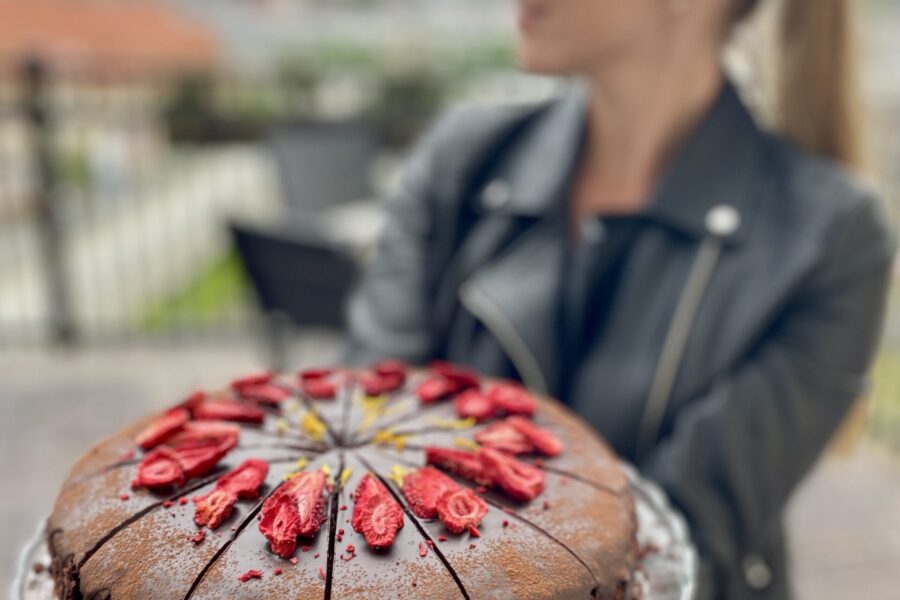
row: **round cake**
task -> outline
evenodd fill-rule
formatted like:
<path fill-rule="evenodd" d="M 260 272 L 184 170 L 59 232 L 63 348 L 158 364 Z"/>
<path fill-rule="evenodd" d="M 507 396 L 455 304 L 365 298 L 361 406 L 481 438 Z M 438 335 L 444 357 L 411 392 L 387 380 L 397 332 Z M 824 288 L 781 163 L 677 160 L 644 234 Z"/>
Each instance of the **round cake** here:
<path fill-rule="evenodd" d="M 534 396 L 514 382 L 483 380 L 467 369 L 439 362 L 426 369 L 409 369 L 398 361 L 386 361 L 365 369 L 317 369 L 289 375 L 257 374 L 237 379 L 221 390 L 195 392 L 172 409 L 131 426 L 97 445 L 73 467 L 45 528 L 56 592 L 60 598 L 411 598 L 626 599 L 637 561 L 635 505 L 628 479 L 610 448 L 583 422 L 553 400 Z"/>

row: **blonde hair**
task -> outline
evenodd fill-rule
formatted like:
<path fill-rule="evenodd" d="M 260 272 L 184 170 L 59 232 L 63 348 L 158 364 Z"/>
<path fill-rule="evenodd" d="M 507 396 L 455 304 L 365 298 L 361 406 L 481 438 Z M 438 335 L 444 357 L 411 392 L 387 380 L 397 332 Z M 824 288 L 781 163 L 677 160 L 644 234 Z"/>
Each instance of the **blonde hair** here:
<path fill-rule="evenodd" d="M 836 161 L 852 169 L 862 169 L 861 114 L 857 75 L 857 62 L 853 0 L 770 0 L 778 3 L 770 15 L 774 46 L 767 77 L 770 83 L 769 119 L 776 130 L 801 148 Z M 753 11 L 761 0 L 741 0 L 738 17 L 742 18 Z"/>

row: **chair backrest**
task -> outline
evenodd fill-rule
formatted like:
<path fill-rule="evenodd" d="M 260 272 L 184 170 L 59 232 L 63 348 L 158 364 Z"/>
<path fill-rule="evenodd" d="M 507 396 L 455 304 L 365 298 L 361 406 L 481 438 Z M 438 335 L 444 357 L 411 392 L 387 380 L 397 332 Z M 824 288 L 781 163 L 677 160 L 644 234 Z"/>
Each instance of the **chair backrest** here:
<path fill-rule="evenodd" d="M 311 233 L 292 230 L 275 231 L 244 223 L 232 223 L 230 227 L 234 240 L 263 310 L 284 313 L 300 326 L 344 327 L 346 302 L 359 274 L 359 268 L 348 251 L 320 239 Z"/>
<path fill-rule="evenodd" d="M 268 144 L 274 156 L 285 202 L 288 208 L 295 214 L 359 200 L 372 196 L 370 176 L 377 149 L 376 139 L 372 129 L 364 124 L 354 122 L 340 123 L 294 122 L 279 125 L 271 130 L 268 137 Z"/>

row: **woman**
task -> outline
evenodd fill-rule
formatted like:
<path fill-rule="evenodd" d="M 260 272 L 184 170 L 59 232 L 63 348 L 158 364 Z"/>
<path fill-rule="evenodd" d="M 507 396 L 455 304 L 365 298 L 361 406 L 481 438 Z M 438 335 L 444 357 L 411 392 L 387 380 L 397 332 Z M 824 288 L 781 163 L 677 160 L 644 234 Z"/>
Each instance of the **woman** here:
<path fill-rule="evenodd" d="M 847 53 L 849 0 L 784 0 L 779 135 L 760 130 L 723 73 L 719 57 L 733 27 L 755 7 L 753 0 L 521 0 L 518 57 L 525 70 L 578 78 L 562 96 L 537 106 L 466 111 L 450 115 L 432 131 L 413 158 L 392 208 L 379 254 L 351 311 L 355 358 L 360 361 L 395 355 L 417 363 L 439 358 L 469 364 L 488 374 L 520 379 L 533 388 L 558 396 L 599 430 L 621 454 L 662 485 L 687 516 L 702 556 L 701 583 L 705 597 L 789 598 L 782 513 L 790 492 L 811 466 L 855 398 L 862 394 L 881 322 L 894 243 L 876 202 L 838 165 L 852 166 L 855 154 L 848 83 L 851 65 Z"/>

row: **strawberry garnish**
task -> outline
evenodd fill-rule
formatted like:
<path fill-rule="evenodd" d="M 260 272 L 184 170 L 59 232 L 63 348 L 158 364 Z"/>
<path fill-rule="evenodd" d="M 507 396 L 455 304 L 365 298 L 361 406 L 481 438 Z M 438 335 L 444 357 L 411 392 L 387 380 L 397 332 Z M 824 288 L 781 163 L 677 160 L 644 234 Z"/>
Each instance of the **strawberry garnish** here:
<path fill-rule="evenodd" d="M 532 416 L 536 410 L 537 406 L 536 400 L 525 388 L 520 385 L 511 383 L 504 383 L 496 384 L 487 391 L 487 397 L 494 405 L 498 409 L 512 415 L 517 415 Z"/>
<path fill-rule="evenodd" d="M 481 448 L 478 454 L 486 470 L 490 475 L 497 486 L 514 499 L 522 501 L 532 500 L 542 492 L 544 487 L 544 475 L 539 469 L 504 453 L 490 448 Z"/>
<path fill-rule="evenodd" d="M 228 453 L 236 444 L 236 438 L 228 437 L 218 441 L 208 441 L 184 442 L 173 448 L 177 458 L 184 472 L 185 477 L 190 478 L 201 476 L 211 471 Z"/>
<path fill-rule="evenodd" d="M 239 426 L 220 421 L 192 421 L 185 424 L 184 427 L 167 440 L 167 445 L 174 447 L 185 444 L 205 441 L 219 443 L 225 443 L 232 439 L 236 446 L 240 431 Z"/>
<path fill-rule="evenodd" d="M 302 384 L 302 382 L 311 380 L 324 378 L 330 376 L 334 372 L 330 369 L 324 368 L 313 368 L 302 371 L 297 375 Z"/>
<path fill-rule="evenodd" d="M 464 367 L 445 361 L 433 361 L 429 366 L 431 371 L 443 377 L 452 383 L 456 392 L 471 388 L 476 388 L 480 387 L 480 380 L 477 374 L 473 371 Z"/>
<path fill-rule="evenodd" d="M 439 375 L 428 378 L 418 386 L 416 392 L 422 404 L 431 404 L 450 397 L 457 390 L 456 385 L 449 380 Z"/>
<path fill-rule="evenodd" d="M 357 376 L 357 381 L 367 396 L 373 397 L 394 392 L 403 386 L 405 379 L 404 374 L 388 374 L 384 375 L 374 372 L 364 372 Z"/>
<path fill-rule="evenodd" d="M 431 519 L 436 517 L 438 500 L 446 493 L 460 489 L 459 485 L 449 477 L 433 467 L 423 467 L 405 476 L 402 490 L 410 508 L 415 515 L 421 518 Z"/>
<path fill-rule="evenodd" d="M 488 505 L 475 492 L 467 488 L 460 488 L 454 491 L 448 491 L 437 501 L 437 514 L 441 521 L 453 533 L 461 533 L 466 530 L 476 528 L 488 511 Z"/>
<path fill-rule="evenodd" d="M 506 421 L 501 421 L 492 424 L 476 432 L 474 436 L 476 442 L 482 446 L 491 448 L 514 455 L 531 453 L 534 449 L 523 434 Z"/>
<path fill-rule="evenodd" d="M 262 517 L 259 523 L 259 530 L 269 542 L 272 552 L 283 558 L 290 558 L 296 550 L 300 520 L 296 505 L 292 498 L 288 495 L 279 495 L 267 500 L 261 512 Z"/>
<path fill-rule="evenodd" d="M 384 485 L 374 477 L 371 473 L 367 473 L 360 482 L 355 493 L 355 502 L 352 522 L 356 531 L 362 533 L 369 546 L 377 549 L 386 548 L 392 545 L 399 530 L 403 525 L 403 510 Z"/>
<path fill-rule="evenodd" d="M 177 407 L 154 419 L 144 430 L 140 432 L 136 438 L 137 443 L 143 450 L 149 450 L 162 443 L 183 427 L 188 421 L 190 417 L 189 413 L 185 408 Z"/>
<path fill-rule="evenodd" d="M 490 475 L 484 467 L 478 455 L 470 451 L 449 448 L 431 447 L 425 447 L 425 455 L 427 464 L 436 466 L 480 485 L 488 485 L 492 483 Z"/>
<path fill-rule="evenodd" d="M 267 384 L 271 382 L 274 376 L 271 372 L 258 372 L 236 379 L 231 382 L 231 387 L 236 391 L 241 392 L 244 388 Z"/>
<path fill-rule="evenodd" d="M 194 498 L 195 508 L 194 522 L 201 526 L 207 526 L 211 529 L 215 529 L 221 525 L 231 514 L 234 506 L 238 499 L 236 494 L 226 489 L 217 488 L 206 495 Z"/>
<path fill-rule="evenodd" d="M 252 499 L 258 497 L 258 489 L 263 483 L 268 472 L 268 462 L 256 459 L 249 459 L 233 470 L 222 477 L 218 480 L 213 491 L 206 495 L 194 498 L 195 508 L 194 520 L 200 526 L 206 525 L 212 529 L 216 528 L 229 517 L 238 498 Z"/>
<path fill-rule="evenodd" d="M 457 396 L 454 400 L 454 408 L 459 418 L 473 418 L 478 422 L 484 421 L 492 418 L 495 414 L 495 408 L 492 402 L 480 391 L 476 389 L 468 389 Z"/>
<path fill-rule="evenodd" d="M 160 447 L 147 454 L 140 463 L 137 476 L 132 482 L 132 488 L 144 487 L 156 489 L 183 485 L 185 478 L 185 474 L 177 455 L 174 450 L 164 447 Z"/>
<path fill-rule="evenodd" d="M 310 537 L 316 534 L 320 528 L 324 517 L 324 500 L 322 496 L 326 481 L 325 474 L 319 470 L 301 473 L 281 485 L 264 503 L 261 509 L 262 517 L 258 528 L 269 541 L 274 553 L 285 558 L 291 556 L 295 550 L 298 537 Z"/>
<path fill-rule="evenodd" d="M 198 420 L 219 420 L 258 424 L 264 423 L 265 413 L 259 408 L 250 404 L 226 400 L 213 400 L 202 403 L 193 409 L 192 413 L 194 418 Z"/>
<path fill-rule="evenodd" d="M 301 388 L 304 394 L 310 398 L 318 400 L 325 400 L 332 399 L 336 396 L 337 390 L 336 384 L 325 376 L 316 378 L 306 379 L 301 380 Z"/>
<path fill-rule="evenodd" d="M 551 457 L 560 455 L 564 448 L 563 443 L 551 432 L 520 416 L 511 416 L 506 419 L 506 423 L 523 435 L 526 440 L 536 449 L 543 454 Z"/>
<path fill-rule="evenodd" d="M 250 385 L 239 389 L 238 392 L 242 398 L 253 400 L 257 402 L 271 406 L 277 406 L 286 399 L 290 397 L 290 392 L 284 388 L 269 384 L 261 384 L 257 385 Z"/>
<path fill-rule="evenodd" d="M 408 367 L 404 362 L 392 359 L 386 359 L 372 365 L 372 370 L 376 373 L 382 376 L 397 376 L 405 379 Z"/>
<path fill-rule="evenodd" d="M 259 494 L 259 487 L 263 484 L 270 468 L 267 462 L 259 459 L 248 459 L 235 469 L 220 478 L 216 484 L 217 488 L 226 489 L 236 494 L 239 498 L 248 499 L 256 499 Z"/>

